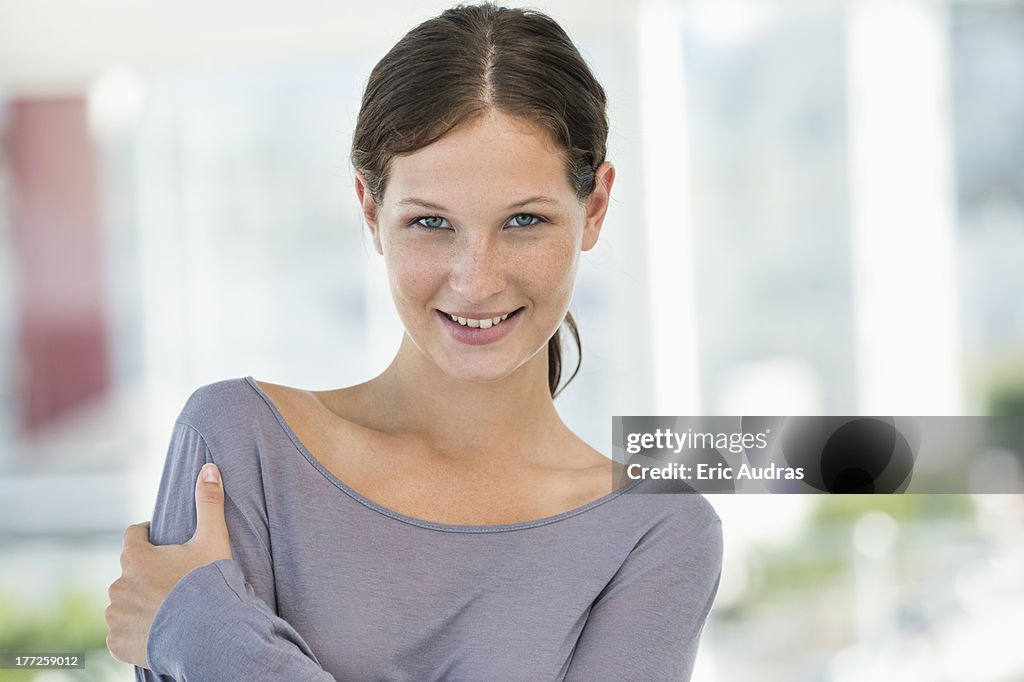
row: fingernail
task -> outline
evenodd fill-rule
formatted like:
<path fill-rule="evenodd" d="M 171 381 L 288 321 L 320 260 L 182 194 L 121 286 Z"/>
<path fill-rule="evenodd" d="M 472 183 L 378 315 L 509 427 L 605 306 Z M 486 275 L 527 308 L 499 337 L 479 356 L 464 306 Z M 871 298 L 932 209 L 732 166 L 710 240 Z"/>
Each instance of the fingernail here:
<path fill-rule="evenodd" d="M 217 483 L 219 480 L 219 473 L 216 465 L 208 463 L 202 467 L 202 479 L 204 482 Z"/>

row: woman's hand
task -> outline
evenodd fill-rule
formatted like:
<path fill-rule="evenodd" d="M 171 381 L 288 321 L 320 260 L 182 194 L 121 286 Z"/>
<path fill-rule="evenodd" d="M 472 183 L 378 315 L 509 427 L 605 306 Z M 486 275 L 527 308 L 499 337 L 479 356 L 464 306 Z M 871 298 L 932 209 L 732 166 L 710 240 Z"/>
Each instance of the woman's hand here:
<path fill-rule="evenodd" d="M 224 514 L 224 494 L 217 465 L 205 464 L 197 479 L 195 491 L 197 526 L 193 537 L 183 545 L 152 545 L 149 541 L 149 521 L 127 527 L 121 559 L 122 575 L 107 589 L 111 602 L 104 612 L 109 632 L 106 643 L 114 659 L 148 669 L 146 647 L 152 623 L 159 608 L 177 582 L 194 569 L 221 559 L 233 559 Z M 204 480 L 204 475 L 213 472 L 213 481 Z"/>

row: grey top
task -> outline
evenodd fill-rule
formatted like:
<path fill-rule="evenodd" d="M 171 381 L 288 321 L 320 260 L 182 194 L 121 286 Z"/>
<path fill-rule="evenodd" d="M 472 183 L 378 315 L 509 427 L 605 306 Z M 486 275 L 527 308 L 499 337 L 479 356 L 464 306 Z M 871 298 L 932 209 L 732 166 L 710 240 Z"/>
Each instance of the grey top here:
<path fill-rule="evenodd" d="M 342 680 L 346 681 L 509 680 L 689 680 L 702 628 L 718 587 L 722 548 L 720 521 L 708 502 L 699 494 L 625 494 L 652 491 L 650 482 L 635 482 L 576 509 L 542 519 L 512 524 L 477 526 L 437 524 L 396 513 L 365 498 L 334 476 L 308 451 L 252 376 L 203 385 L 189 398 L 174 427 L 149 532 L 154 544 L 180 544 L 190 539 L 196 527 L 195 482 L 202 464 L 215 461 L 222 473 L 226 495 L 225 512 L 234 558 L 197 567 L 176 584 L 155 615 L 146 648 L 152 671 L 135 668 L 136 680 Z"/>

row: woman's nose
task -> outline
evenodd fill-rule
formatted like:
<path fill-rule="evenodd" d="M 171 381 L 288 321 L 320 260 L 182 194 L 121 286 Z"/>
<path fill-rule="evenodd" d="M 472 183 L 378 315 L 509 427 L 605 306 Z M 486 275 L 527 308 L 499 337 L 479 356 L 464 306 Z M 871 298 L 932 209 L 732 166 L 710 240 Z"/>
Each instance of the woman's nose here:
<path fill-rule="evenodd" d="M 473 238 L 459 244 L 458 250 L 453 256 L 450 282 L 451 288 L 468 302 L 482 302 L 503 290 L 506 285 L 506 264 L 498 244 L 493 240 L 486 238 Z"/>

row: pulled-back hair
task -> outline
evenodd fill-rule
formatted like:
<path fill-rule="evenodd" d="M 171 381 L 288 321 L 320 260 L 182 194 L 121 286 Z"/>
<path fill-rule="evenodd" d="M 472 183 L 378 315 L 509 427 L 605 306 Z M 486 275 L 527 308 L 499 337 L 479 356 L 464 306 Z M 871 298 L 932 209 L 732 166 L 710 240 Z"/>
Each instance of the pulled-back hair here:
<path fill-rule="evenodd" d="M 463 123 L 494 109 L 527 120 L 547 132 L 565 153 L 566 172 L 577 197 L 582 201 L 595 189 L 595 171 L 605 159 L 608 127 L 605 92 L 566 33 L 554 20 L 539 11 L 507 8 L 488 3 L 454 7 L 412 29 L 376 64 L 369 77 L 358 116 L 351 154 L 352 165 L 363 175 L 374 201 L 380 204 L 387 184 L 391 160 L 396 156 L 411 154 L 433 143 Z M 560 339 L 557 331 L 548 342 L 548 384 L 552 397 L 559 392 L 562 364 Z M 579 331 L 570 313 L 564 321 L 580 354 Z M 570 382 L 579 371 L 579 362 L 566 383 Z"/>

